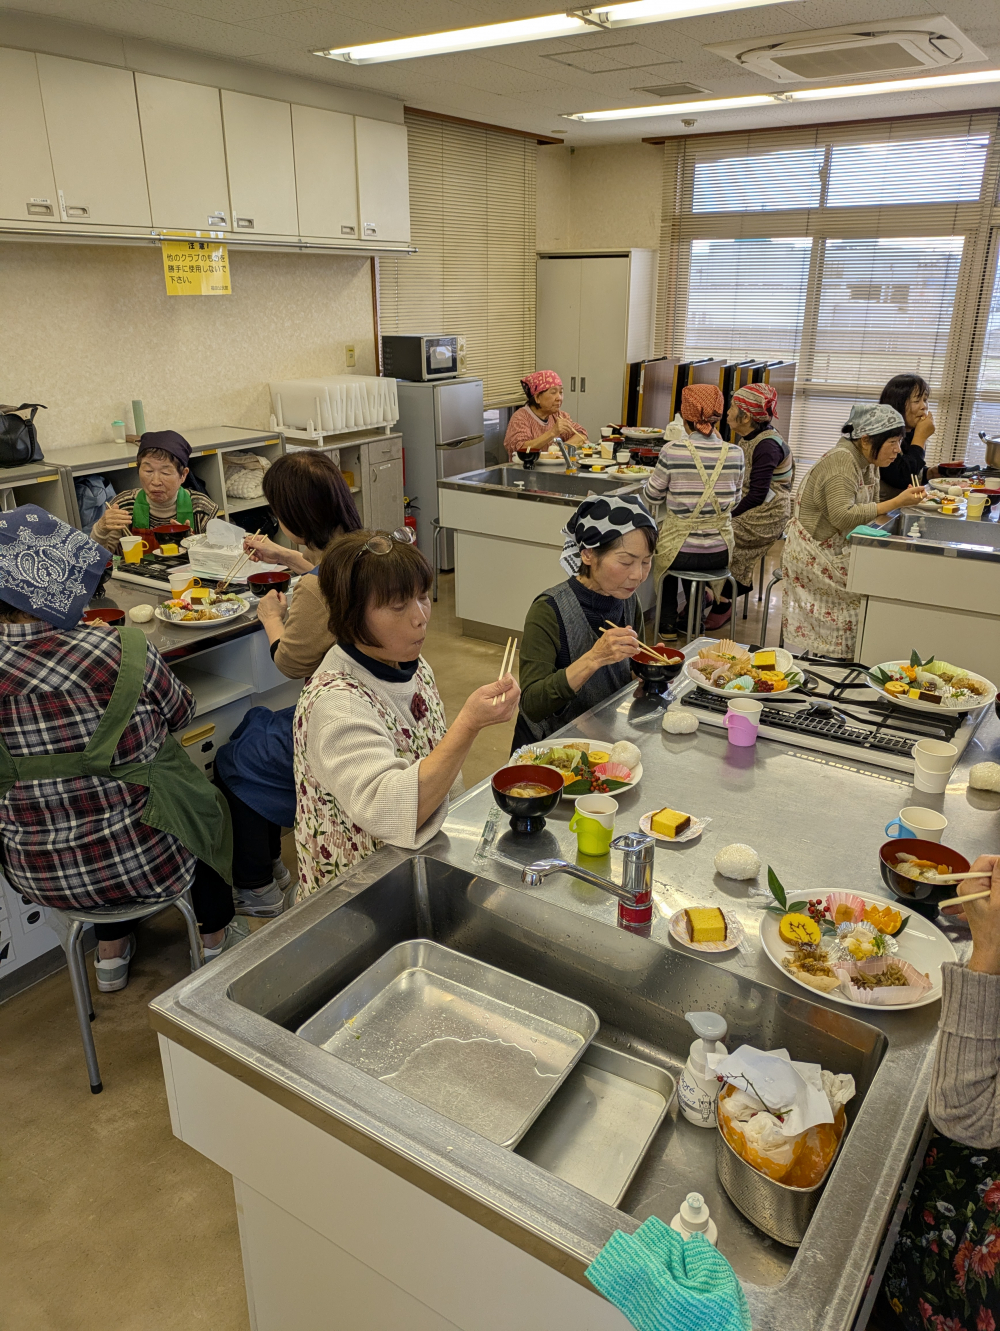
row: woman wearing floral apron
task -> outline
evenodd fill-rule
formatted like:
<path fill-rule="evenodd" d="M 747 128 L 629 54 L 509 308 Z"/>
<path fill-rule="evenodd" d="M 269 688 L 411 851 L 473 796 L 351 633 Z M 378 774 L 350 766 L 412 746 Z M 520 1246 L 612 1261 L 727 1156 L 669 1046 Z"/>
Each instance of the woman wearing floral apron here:
<path fill-rule="evenodd" d="M 896 508 L 918 504 L 924 497 L 923 488 L 911 486 L 891 500 L 878 503 L 879 467 L 888 465 L 898 453 L 905 426 L 902 417 L 893 407 L 881 404 L 858 404 L 853 407 L 838 444 L 812 467 L 799 491 L 795 513 L 787 527 L 782 564 L 783 582 L 783 629 L 785 645 L 795 653 L 807 652 L 843 660 L 854 659 L 861 598 L 848 592 L 849 534 L 855 527 L 866 524 Z"/>
<path fill-rule="evenodd" d="M 774 542 L 782 537 L 791 514 L 791 493 L 795 475 L 795 466 L 790 447 L 773 425 L 777 412 L 777 392 L 769 384 L 751 383 L 736 391 L 732 397 L 726 421 L 744 453 L 745 465 L 741 497 L 732 513 L 735 545 L 730 564 L 741 594 L 752 587 L 755 567 Z"/>
<path fill-rule="evenodd" d="M 959 884 L 958 895 L 989 891 L 990 898 L 969 903 L 964 909 L 972 931 L 973 949 L 967 966 L 947 962 L 942 968 L 943 988 L 938 1042 L 927 1107 L 935 1128 L 885 1278 L 884 1295 L 906 1331 L 996 1331 L 1000 1324 L 1000 1057 L 1000 856 L 982 855 L 971 866 L 984 876 Z M 946 913 L 961 913 L 962 908 L 946 908 Z"/>
<path fill-rule="evenodd" d="M 317 892 L 385 843 L 416 850 L 437 834 L 447 814 L 450 795 L 461 791 L 460 770 L 478 733 L 488 726 L 509 721 L 516 712 L 521 691 L 510 673 L 474 691 L 449 728 L 431 668 L 420 655 L 431 611 L 432 572 L 424 556 L 412 545 L 412 534 L 404 529 L 391 534 L 363 531 L 345 534 L 324 557 L 319 570 L 320 590 L 330 610 L 329 629 L 337 640 L 302 691 L 295 711 L 293 736 L 297 805 L 295 836 L 302 895 Z"/>

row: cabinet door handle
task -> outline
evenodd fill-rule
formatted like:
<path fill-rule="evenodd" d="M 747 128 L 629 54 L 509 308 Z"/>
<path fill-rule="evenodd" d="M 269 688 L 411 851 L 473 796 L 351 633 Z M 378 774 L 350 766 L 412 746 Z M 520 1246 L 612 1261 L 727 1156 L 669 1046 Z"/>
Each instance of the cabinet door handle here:
<path fill-rule="evenodd" d="M 207 221 L 209 226 L 226 226 L 226 216 L 225 212 L 220 211 L 208 215 Z"/>
<path fill-rule="evenodd" d="M 363 225 L 363 237 L 373 237 L 377 236 L 377 227 L 373 224 L 366 221 Z"/>
<path fill-rule="evenodd" d="M 378 477 L 376 468 L 372 468 L 372 472 L 371 477 L 373 483 L 377 482 Z"/>
<path fill-rule="evenodd" d="M 89 217 L 90 215 L 88 207 L 81 205 L 76 205 L 66 204 L 65 212 L 67 217 Z"/>
<path fill-rule="evenodd" d="M 570 390 L 572 392 L 576 392 L 576 377 L 572 375 L 571 379 Z"/>
<path fill-rule="evenodd" d="M 586 389 L 586 378 L 581 376 L 580 385 L 580 391 L 585 393 Z"/>
<path fill-rule="evenodd" d="M 254 229 L 254 219 L 249 217 L 236 217 L 235 222 L 237 229 Z"/>
<path fill-rule="evenodd" d="M 356 227 L 353 225 L 341 225 L 341 235 L 356 236 Z"/>
<path fill-rule="evenodd" d="M 41 216 L 54 217 L 54 208 L 50 200 L 38 198 L 40 199 L 31 199 L 26 202 L 26 211 L 29 216 Z"/>

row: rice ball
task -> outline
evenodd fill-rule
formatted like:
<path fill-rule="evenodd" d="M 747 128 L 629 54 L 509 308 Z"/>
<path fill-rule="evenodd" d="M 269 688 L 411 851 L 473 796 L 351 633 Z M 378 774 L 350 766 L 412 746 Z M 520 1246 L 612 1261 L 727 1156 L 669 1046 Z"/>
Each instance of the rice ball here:
<path fill-rule="evenodd" d="M 969 772 L 968 784 L 970 788 L 1000 792 L 1000 764 L 992 762 L 982 762 L 972 766 Z"/>
<path fill-rule="evenodd" d="M 678 708 L 669 710 L 663 715 L 662 728 L 665 732 L 672 734 L 687 734 L 695 732 L 699 726 L 698 718 L 691 711 Z"/>
<path fill-rule="evenodd" d="M 641 764 L 641 750 L 634 744 L 627 741 L 620 741 L 615 743 L 610 752 L 609 761 L 623 764 L 632 771 Z"/>
<path fill-rule="evenodd" d="M 719 850 L 714 859 L 714 866 L 717 872 L 727 878 L 735 880 L 749 880 L 757 877 L 761 867 L 760 857 L 752 847 L 743 843 L 733 843 Z"/>
<path fill-rule="evenodd" d="M 132 607 L 129 611 L 129 616 L 131 620 L 137 623 L 144 623 L 153 619 L 154 615 L 154 609 L 151 605 L 143 603 Z"/>

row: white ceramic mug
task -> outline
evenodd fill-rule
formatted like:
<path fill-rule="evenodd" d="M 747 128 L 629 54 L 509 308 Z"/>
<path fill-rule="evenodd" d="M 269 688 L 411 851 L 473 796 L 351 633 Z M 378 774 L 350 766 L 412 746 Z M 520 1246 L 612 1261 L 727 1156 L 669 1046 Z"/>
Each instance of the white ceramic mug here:
<path fill-rule="evenodd" d="M 983 482 L 986 489 L 992 491 L 1000 490 L 1000 478 L 996 477 L 986 477 Z"/>
<path fill-rule="evenodd" d="M 925 738 L 918 741 L 913 750 L 914 761 L 927 773 L 950 773 L 958 757 L 958 747 L 950 743 Z"/>
<path fill-rule="evenodd" d="M 920 806 L 909 806 L 902 809 L 896 819 L 887 824 L 885 830 L 886 836 L 901 838 L 911 837 L 940 843 L 944 831 L 948 824 L 948 819 L 943 815 L 933 810 Z M 896 826 L 899 831 L 889 831 Z"/>
<path fill-rule="evenodd" d="M 630 463 L 631 453 L 627 450 L 618 450 L 615 455 L 615 459 L 620 465 L 624 465 Z"/>

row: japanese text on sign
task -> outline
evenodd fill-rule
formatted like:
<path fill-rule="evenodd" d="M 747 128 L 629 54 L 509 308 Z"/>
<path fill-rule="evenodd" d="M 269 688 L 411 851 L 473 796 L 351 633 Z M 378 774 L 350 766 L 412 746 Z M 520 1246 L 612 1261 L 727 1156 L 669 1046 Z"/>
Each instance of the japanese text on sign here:
<path fill-rule="evenodd" d="M 161 241 L 167 295 L 230 295 L 231 289 L 227 246 L 223 243 L 193 239 L 173 239 Z"/>

